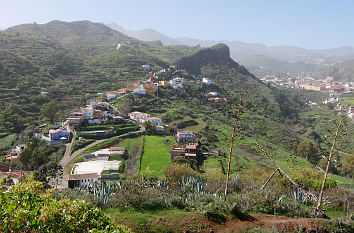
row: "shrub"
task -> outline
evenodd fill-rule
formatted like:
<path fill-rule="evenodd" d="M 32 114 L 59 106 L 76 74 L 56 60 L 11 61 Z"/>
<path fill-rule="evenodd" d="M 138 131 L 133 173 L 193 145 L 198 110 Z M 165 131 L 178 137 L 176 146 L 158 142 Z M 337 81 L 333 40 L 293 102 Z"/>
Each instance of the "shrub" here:
<path fill-rule="evenodd" d="M 72 152 L 74 152 L 82 148 L 83 148 L 88 145 L 95 141 L 94 139 L 87 139 L 83 141 L 75 140 L 75 141 L 72 145 Z"/>
<path fill-rule="evenodd" d="M 183 164 L 171 163 L 169 166 L 164 169 L 164 173 L 169 184 L 174 185 L 175 185 L 179 182 L 182 181 L 183 178 L 190 177 L 197 177 L 197 174 L 193 169 L 192 170 L 188 164 Z"/>
<path fill-rule="evenodd" d="M 84 201 L 72 200 L 64 198 L 60 200 L 53 199 L 50 192 L 45 194 L 41 192 L 43 185 L 39 182 L 34 180 L 34 176 L 32 175 L 25 179 L 25 181 L 15 186 L 7 192 L 0 192 L 0 204 L 2 208 L 0 208 L 0 228 L 2 232 L 87 232 L 91 230 L 95 232 L 130 232 L 128 228 L 117 226 L 107 217 L 103 213 L 100 209 L 94 208 L 89 204 Z"/>
<path fill-rule="evenodd" d="M 222 223 L 226 222 L 227 218 L 221 213 L 217 211 L 207 211 L 205 214 L 205 215 L 207 218 L 209 220 L 213 222 L 221 224 Z"/>

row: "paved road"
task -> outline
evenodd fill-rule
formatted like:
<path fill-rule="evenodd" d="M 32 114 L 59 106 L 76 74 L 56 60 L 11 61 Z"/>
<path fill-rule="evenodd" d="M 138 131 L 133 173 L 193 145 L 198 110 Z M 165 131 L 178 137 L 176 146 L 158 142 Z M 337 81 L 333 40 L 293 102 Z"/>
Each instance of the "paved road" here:
<path fill-rule="evenodd" d="M 62 159 L 60 163 L 61 166 L 65 169 L 65 168 L 69 162 L 79 155 L 84 151 L 89 148 L 98 144 L 105 141 L 109 140 L 113 138 L 117 138 L 121 137 L 126 136 L 133 133 L 142 133 L 146 130 L 145 129 L 141 127 L 140 130 L 132 132 L 130 132 L 117 136 L 105 139 L 98 140 L 77 151 L 70 155 L 69 152 L 67 154 L 68 148 L 67 150 L 64 157 Z M 67 181 L 69 177 L 70 176 L 63 173 L 63 178 L 58 181 L 58 188 L 67 188 Z M 69 149 L 70 151 L 71 154 L 71 149 Z"/>

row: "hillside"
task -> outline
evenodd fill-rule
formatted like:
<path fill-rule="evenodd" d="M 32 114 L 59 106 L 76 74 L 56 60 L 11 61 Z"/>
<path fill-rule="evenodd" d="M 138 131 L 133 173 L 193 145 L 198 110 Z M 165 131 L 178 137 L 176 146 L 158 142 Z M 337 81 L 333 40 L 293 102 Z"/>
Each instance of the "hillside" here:
<path fill-rule="evenodd" d="M 133 46 L 138 46 L 142 44 L 138 40 L 129 37 L 121 33 L 111 29 L 100 23 L 93 23 L 89 21 L 85 21 L 65 22 L 56 20 L 45 24 L 25 24 L 12 27 L 5 30 L 11 32 L 30 33 L 38 36 L 58 43 L 67 49 L 69 49 L 80 56 L 89 56 L 89 57 L 114 51 L 116 48 L 118 43 Z"/>
<path fill-rule="evenodd" d="M 340 63 L 339 63 L 325 67 L 315 74 L 316 77 L 320 79 L 324 79 L 328 76 L 333 76 L 335 80 L 340 81 L 348 81 L 353 82 L 354 80 L 354 61 L 352 58 L 351 60 L 347 60 Z"/>
<path fill-rule="evenodd" d="M 308 64 L 301 62 L 289 62 L 280 60 L 264 55 L 252 55 L 247 57 L 239 59 L 239 62 L 244 65 L 249 69 L 256 74 L 260 72 L 267 73 L 293 73 L 293 74 L 297 73 L 306 72 L 306 73 L 313 72 L 319 69 L 319 65 L 312 64 Z"/>

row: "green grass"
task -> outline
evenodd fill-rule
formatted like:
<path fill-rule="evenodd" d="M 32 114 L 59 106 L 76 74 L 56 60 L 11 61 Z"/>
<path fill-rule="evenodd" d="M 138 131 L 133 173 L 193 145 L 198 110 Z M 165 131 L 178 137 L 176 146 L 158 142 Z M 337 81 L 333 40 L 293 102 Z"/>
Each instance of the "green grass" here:
<path fill-rule="evenodd" d="M 342 100 L 343 103 L 347 105 L 354 105 L 354 97 L 343 97 Z"/>
<path fill-rule="evenodd" d="M 221 160 L 218 158 L 208 158 L 208 159 L 204 161 L 204 169 L 205 173 L 204 173 L 206 177 L 218 177 L 223 176 L 222 168 L 219 160 Z"/>
<path fill-rule="evenodd" d="M 11 146 L 14 141 L 16 140 L 17 136 L 17 134 L 11 134 L 9 135 L 4 137 L 0 139 L 0 150 L 5 149 Z"/>
<path fill-rule="evenodd" d="M 144 150 L 141 163 L 141 173 L 149 177 L 157 177 L 163 175 L 163 168 L 168 166 L 170 163 L 170 152 L 172 148 L 175 139 L 171 136 L 145 136 Z M 167 138 L 169 141 L 167 144 L 162 141 Z"/>
<path fill-rule="evenodd" d="M 199 118 L 197 119 L 193 119 L 199 124 L 197 125 L 190 126 L 183 128 L 183 130 L 188 131 L 194 132 L 198 132 L 200 131 L 207 126 L 207 123 L 206 123 Z"/>
<path fill-rule="evenodd" d="M 131 153 L 136 146 L 137 145 L 142 145 L 143 141 L 143 137 L 141 135 L 140 137 L 134 138 L 128 138 L 124 139 L 118 143 L 118 146 L 123 147 L 125 147 L 128 154 L 132 154 Z"/>
<path fill-rule="evenodd" d="M 348 189 L 354 186 L 353 179 L 347 177 L 343 177 L 338 175 L 329 174 L 331 175 L 328 175 L 336 179 L 338 183 L 338 186 L 348 188 Z"/>
<path fill-rule="evenodd" d="M 104 210 L 104 214 L 110 217 L 114 221 L 119 224 L 126 225 L 131 228 L 134 232 L 181 232 L 180 226 L 172 224 L 172 226 L 161 225 L 162 222 L 166 223 L 170 223 L 174 221 L 177 221 L 190 215 L 192 213 L 187 210 L 175 209 L 154 210 L 156 211 L 148 210 L 137 210 L 133 208 L 109 208 Z"/>

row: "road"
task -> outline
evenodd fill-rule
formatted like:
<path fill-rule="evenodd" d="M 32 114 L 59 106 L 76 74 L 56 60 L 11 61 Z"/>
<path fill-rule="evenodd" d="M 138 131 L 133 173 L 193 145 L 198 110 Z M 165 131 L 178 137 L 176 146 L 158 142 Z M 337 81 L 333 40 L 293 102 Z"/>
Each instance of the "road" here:
<path fill-rule="evenodd" d="M 102 142 L 109 140 L 113 138 L 118 138 L 126 136 L 133 133 L 142 133 L 146 130 L 140 126 L 141 127 L 140 130 L 132 132 L 130 132 L 117 136 L 105 139 L 98 140 L 90 144 L 85 147 L 80 149 L 72 154 L 69 153 L 71 153 L 71 149 L 68 149 L 68 145 L 70 144 L 67 144 L 67 149 L 64 156 L 61 161 L 60 164 L 64 169 L 65 171 L 65 168 L 69 162 L 75 158 L 83 152 L 91 147 L 96 145 Z M 67 188 L 67 181 L 69 177 L 70 176 L 63 173 L 63 177 L 58 182 L 58 186 L 56 186 L 60 189 L 63 188 Z"/>

